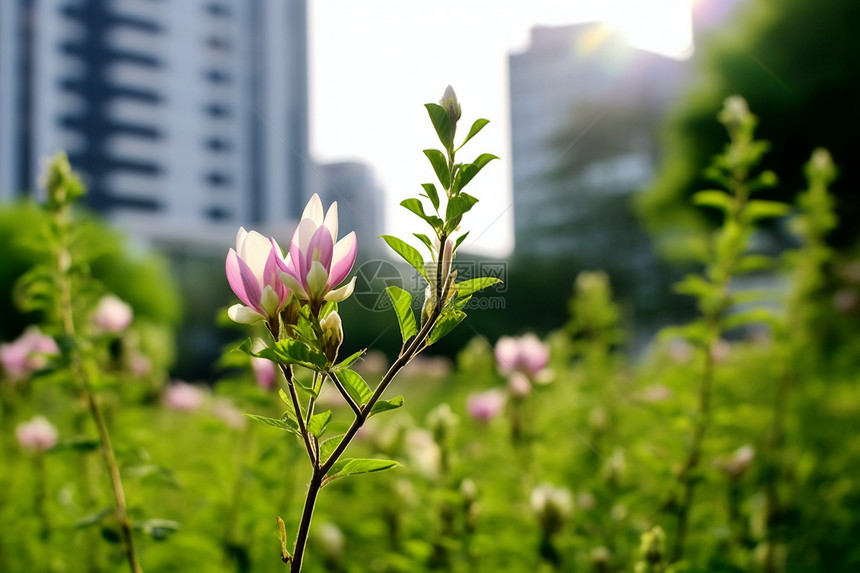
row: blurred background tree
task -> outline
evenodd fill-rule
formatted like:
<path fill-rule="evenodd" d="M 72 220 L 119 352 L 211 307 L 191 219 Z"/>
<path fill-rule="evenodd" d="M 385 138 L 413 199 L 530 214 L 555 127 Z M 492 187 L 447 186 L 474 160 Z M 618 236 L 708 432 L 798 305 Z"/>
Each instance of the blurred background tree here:
<path fill-rule="evenodd" d="M 688 254 L 677 249 L 684 244 L 676 239 L 706 227 L 711 222 L 687 200 L 692 193 L 711 185 L 703 179 L 701 169 L 724 145 L 720 126 L 712 119 L 727 96 L 741 93 L 760 118 L 759 136 L 774 146 L 765 163 L 780 176 L 781 183 L 770 197 L 791 202 L 795 194 L 805 187 L 801 167 L 814 146 L 828 147 L 837 163 L 848 161 L 853 152 L 853 126 L 860 124 L 860 111 L 854 101 L 860 82 L 856 72 L 860 59 L 854 38 L 854 25 L 860 18 L 860 4 L 853 0 L 824 0 L 815 3 L 802 0 L 758 0 L 748 3 L 738 15 L 735 25 L 718 29 L 700 45 L 698 83 L 673 110 L 665 127 L 663 159 L 654 183 L 636 199 L 647 228 L 654 233 L 662 253 L 677 259 Z M 860 175 L 847 169 L 833 187 L 841 224 L 829 237 L 836 248 L 846 249 L 857 243 L 860 200 L 855 191 L 860 183 Z"/>

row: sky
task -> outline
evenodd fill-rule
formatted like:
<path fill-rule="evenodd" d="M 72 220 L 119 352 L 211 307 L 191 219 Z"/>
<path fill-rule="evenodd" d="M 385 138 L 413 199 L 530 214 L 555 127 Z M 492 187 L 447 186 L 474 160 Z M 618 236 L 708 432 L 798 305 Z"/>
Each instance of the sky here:
<path fill-rule="evenodd" d="M 422 104 L 438 101 L 447 85 L 453 85 L 463 108 L 460 131 L 464 133 L 475 119 L 485 117 L 492 122 L 460 152 L 460 160 L 470 160 L 487 151 L 502 158 L 489 164 L 469 186 L 469 192 L 480 200 L 463 222 L 472 231 L 462 248 L 476 253 L 502 257 L 510 253 L 514 245 L 508 111 L 507 54 L 527 49 L 530 29 L 537 25 L 560 25 L 597 20 L 622 31 L 633 45 L 681 57 L 691 50 L 690 13 L 692 0 L 433 0 L 311 0 L 309 5 L 311 148 L 314 158 L 320 161 L 359 160 L 370 164 L 385 192 L 386 228 L 381 231 L 409 238 L 424 223 L 398 205 L 401 200 L 419 195 L 421 183 L 435 181 L 435 176 L 421 150 L 440 146 Z"/>

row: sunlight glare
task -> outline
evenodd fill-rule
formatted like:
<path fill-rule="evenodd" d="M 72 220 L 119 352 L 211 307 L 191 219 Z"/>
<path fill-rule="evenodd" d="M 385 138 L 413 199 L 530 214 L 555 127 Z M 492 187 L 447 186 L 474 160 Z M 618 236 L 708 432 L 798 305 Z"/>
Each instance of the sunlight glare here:
<path fill-rule="evenodd" d="M 618 30 L 632 46 L 677 59 L 688 59 L 693 53 L 692 0 L 612 0 L 605 3 L 605 21 L 610 27 Z"/>

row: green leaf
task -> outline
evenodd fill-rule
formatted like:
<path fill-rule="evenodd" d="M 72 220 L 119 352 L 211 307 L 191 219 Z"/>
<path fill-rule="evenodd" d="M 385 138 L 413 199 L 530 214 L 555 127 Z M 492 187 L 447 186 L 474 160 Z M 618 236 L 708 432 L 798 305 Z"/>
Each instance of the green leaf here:
<path fill-rule="evenodd" d="M 438 178 L 444 189 L 449 189 L 451 184 L 451 174 L 449 169 L 447 160 L 441 151 L 434 149 L 427 149 L 422 151 L 430 162 Z"/>
<path fill-rule="evenodd" d="M 321 442 L 320 445 L 320 456 L 322 463 L 325 463 L 341 442 L 344 436 L 342 433 L 341 435 L 335 436 Z"/>
<path fill-rule="evenodd" d="M 368 459 L 347 458 L 338 461 L 330 469 L 327 476 L 327 481 L 351 475 L 376 472 L 393 468 L 400 465 L 398 462 L 390 460 Z"/>
<path fill-rule="evenodd" d="M 457 172 L 452 189 L 452 194 L 457 194 L 482 170 L 485 165 L 494 159 L 498 159 L 498 157 L 492 154 L 486 153 L 479 156 L 474 162 L 467 164 L 463 164 Z"/>
<path fill-rule="evenodd" d="M 51 448 L 47 450 L 47 453 L 54 453 L 66 451 L 71 451 L 84 452 L 95 451 L 99 449 L 101 445 L 100 441 L 97 439 L 80 436 L 78 437 L 72 438 L 60 441 Z"/>
<path fill-rule="evenodd" d="M 730 330 L 739 327 L 751 324 L 766 324 L 770 325 L 774 324 L 778 321 L 778 317 L 771 309 L 759 307 L 735 313 L 725 318 L 723 322 L 723 326 L 726 330 Z"/>
<path fill-rule="evenodd" d="M 333 368 L 333 370 L 338 371 L 342 369 L 347 369 L 354 363 L 363 356 L 367 349 L 363 349 L 354 353 L 342 361 Z"/>
<path fill-rule="evenodd" d="M 434 254 L 434 250 L 433 243 L 427 235 L 419 233 L 413 233 L 414 236 L 421 240 L 423 244 L 427 247 L 431 254 Z"/>
<path fill-rule="evenodd" d="M 776 201 L 758 200 L 752 200 L 747 205 L 744 211 L 744 216 L 750 221 L 755 221 L 759 219 L 781 217 L 787 215 L 791 208 L 788 204 Z"/>
<path fill-rule="evenodd" d="M 658 333 L 658 339 L 664 342 L 676 338 L 684 339 L 695 344 L 703 344 L 708 338 L 709 334 L 709 330 L 706 324 L 702 321 L 695 322 L 681 326 L 672 326 L 664 328 Z"/>
<path fill-rule="evenodd" d="M 283 418 L 279 419 L 245 413 L 245 416 L 251 419 L 269 426 L 293 433 L 297 435 L 301 435 L 298 425 L 291 417 L 285 414 Z"/>
<path fill-rule="evenodd" d="M 500 279 L 492 277 L 482 277 L 468 280 L 456 284 L 457 289 L 456 294 L 457 297 L 464 297 L 484 289 L 502 282 Z"/>
<path fill-rule="evenodd" d="M 719 295 L 719 288 L 714 285 L 699 275 L 689 274 L 682 280 L 674 285 L 674 289 L 677 293 L 690 295 L 699 298 L 705 298 L 710 299 Z"/>
<path fill-rule="evenodd" d="M 258 352 L 251 351 L 251 341 L 247 338 L 240 347 L 240 350 L 257 357 L 264 358 L 279 364 L 291 364 L 300 365 L 312 370 L 318 371 L 325 367 L 327 360 L 323 354 L 312 349 L 302 342 L 289 339 L 280 340 L 273 345 Z"/>
<path fill-rule="evenodd" d="M 433 183 L 425 183 L 421 185 L 424 189 L 427 196 L 431 201 L 435 209 L 438 213 L 438 211 L 440 204 L 439 196 L 435 186 Z"/>
<path fill-rule="evenodd" d="M 366 381 L 355 371 L 348 369 L 344 369 L 336 373 L 338 379 L 353 399 L 360 405 L 366 404 L 370 399 L 373 393 Z"/>
<path fill-rule="evenodd" d="M 446 110 L 438 104 L 432 103 L 427 103 L 425 105 L 438 137 L 443 145 L 448 150 L 453 149 L 453 136 L 451 127 L 451 120 Z"/>
<path fill-rule="evenodd" d="M 454 250 L 456 252 L 458 248 L 459 248 L 461 244 L 466 238 L 469 235 L 470 231 L 467 231 L 467 232 L 458 237 L 455 243 Z"/>
<path fill-rule="evenodd" d="M 396 286 L 389 286 L 384 290 L 393 303 L 393 307 L 397 316 L 402 338 L 404 344 L 411 338 L 417 334 L 417 327 L 415 317 L 412 308 L 412 295 L 406 291 Z"/>
<path fill-rule="evenodd" d="M 387 244 L 408 263 L 414 268 L 427 280 L 426 271 L 424 261 L 418 250 L 396 237 L 388 235 L 379 235 Z"/>
<path fill-rule="evenodd" d="M 774 267 L 776 261 L 773 258 L 763 255 L 750 254 L 742 257 L 738 262 L 735 272 L 737 274 L 742 274 L 755 271 L 768 270 Z"/>
<path fill-rule="evenodd" d="M 446 211 L 446 224 L 445 231 L 451 233 L 459 224 L 462 219 L 462 215 L 469 211 L 478 201 L 478 199 L 466 193 L 462 193 L 451 198 L 448 203 Z"/>
<path fill-rule="evenodd" d="M 719 209 L 725 213 L 730 211 L 733 201 L 732 197 L 723 191 L 719 190 L 706 190 L 695 193 L 692 197 L 693 204 Z"/>
<path fill-rule="evenodd" d="M 489 123 L 490 123 L 488 119 L 478 118 L 472 125 L 466 137 L 463 141 L 458 148 L 458 150 L 462 148 L 468 141 L 476 135 Z"/>
<path fill-rule="evenodd" d="M 431 331 L 428 337 L 428 344 L 433 344 L 451 332 L 467 315 L 460 310 L 454 309 L 450 309 L 442 313 L 437 322 Z"/>
<path fill-rule="evenodd" d="M 322 436 L 327 426 L 332 418 L 332 412 L 329 410 L 324 412 L 312 415 L 308 423 L 307 429 L 310 434 L 318 438 Z"/>
<path fill-rule="evenodd" d="M 410 198 L 401 202 L 401 206 L 417 215 L 424 220 L 435 229 L 441 229 L 443 222 L 438 216 L 430 216 L 425 213 L 421 201 L 414 198 Z"/>
<path fill-rule="evenodd" d="M 97 524 L 106 517 L 113 514 L 115 510 L 111 507 L 110 507 L 84 517 L 75 522 L 74 527 L 78 529 L 85 528 Z"/>
<path fill-rule="evenodd" d="M 279 388 L 278 393 L 281 400 L 287 408 L 284 416 L 288 417 L 295 425 L 296 428 L 298 428 L 297 416 L 291 399 L 288 395 L 285 390 Z"/>
<path fill-rule="evenodd" d="M 381 413 L 399 408 L 403 406 L 404 402 L 403 396 L 398 396 L 389 400 L 380 400 L 371 408 L 370 417 Z"/>

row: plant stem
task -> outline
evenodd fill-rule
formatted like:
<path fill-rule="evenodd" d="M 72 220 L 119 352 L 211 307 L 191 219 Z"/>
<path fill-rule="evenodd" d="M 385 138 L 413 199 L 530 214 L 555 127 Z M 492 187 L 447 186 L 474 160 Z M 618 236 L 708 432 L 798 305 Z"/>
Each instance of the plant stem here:
<path fill-rule="evenodd" d="M 71 268 L 71 254 L 68 249 L 68 206 L 55 212 L 55 222 L 58 233 L 58 249 L 56 253 L 56 262 L 58 282 L 58 311 L 63 335 L 77 343 L 69 351 L 69 365 L 72 376 L 81 395 L 85 402 L 98 431 L 102 453 L 109 472 L 115 503 L 116 515 L 119 522 L 125 554 L 132 573 L 143 573 L 139 563 L 135 552 L 131 525 L 128 518 L 124 491 L 119 469 L 104 419 L 95 397 L 90 388 L 90 383 L 95 377 L 92 366 L 86 362 L 83 350 L 86 341 L 75 338 L 76 333 L 72 300 L 72 286 L 69 272 Z"/>
<path fill-rule="evenodd" d="M 678 511 L 678 523 L 675 541 L 673 548 L 671 562 L 676 562 L 683 558 L 690 511 L 693 503 L 697 480 L 694 474 L 700 460 L 703 440 L 710 420 L 710 404 L 714 373 L 714 367 L 711 349 L 709 346 L 705 351 L 705 362 L 699 396 L 698 417 L 694 431 L 693 440 L 689 454 L 678 478 L 684 489 L 682 504 Z"/>
<path fill-rule="evenodd" d="M 296 541 L 290 567 L 291 573 L 300 573 L 302 567 L 303 557 L 316 500 L 321 487 L 324 474 L 320 469 L 315 468 L 309 485 L 301 520 L 297 535 Z"/>
<path fill-rule="evenodd" d="M 91 392 L 87 391 L 87 396 L 89 408 L 97 427 L 100 439 L 103 456 L 108 467 L 115 501 L 117 517 L 120 525 L 125 554 L 133 573 L 142 573 L 142 569 L 139 563 L 135 552 L 131 525 L 127 515 L 127 509 L 125 496 L 119 468 L 104 419 L 95 397 Z"/>
<path fill-rule="evenodd" d="M 297 535 L 290 567 L 291 573 L 300 573 L 306 544 L 317 496 L 325 481 L 326 474 L 342 455 L 357 432 L 368 418 L 373 407 L 378 401 L 398 372 L 416 355 L 422 350 L 425 341 L 441 312 L 441 298 L 429 318 L 411 342 L 385 374 L 368 402 L 356 412 L 356 417 L 336 448 L 325 462 L 319 460 L 315 463 Z M 306 428 L 301 429 L 310 453 L 310 448 Z M 315 459 L 311 453 L 311 460 Z"/>

